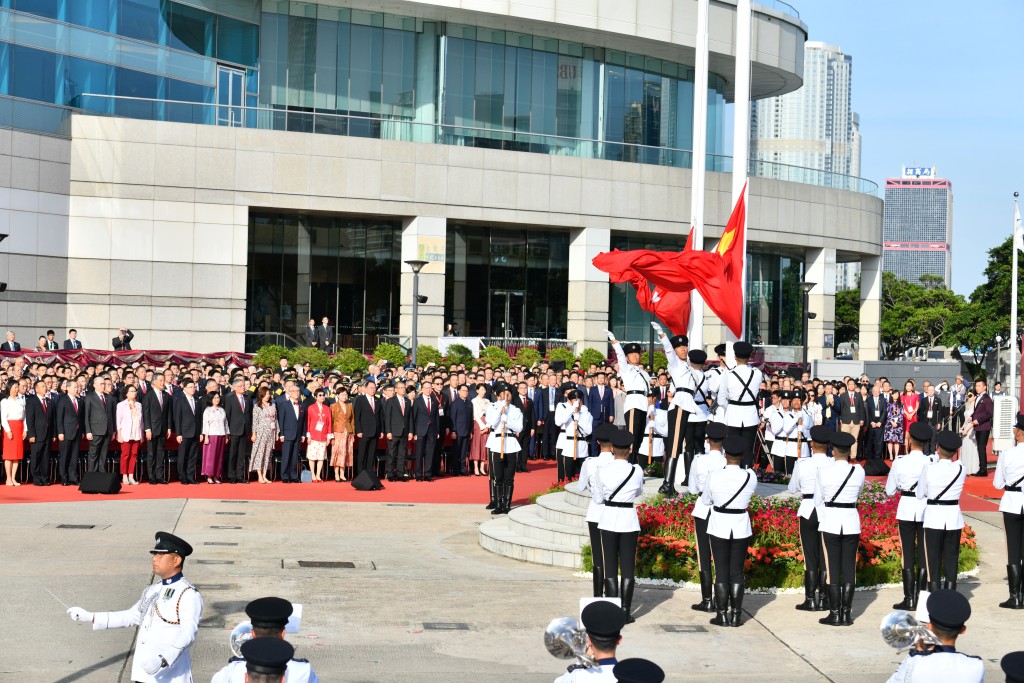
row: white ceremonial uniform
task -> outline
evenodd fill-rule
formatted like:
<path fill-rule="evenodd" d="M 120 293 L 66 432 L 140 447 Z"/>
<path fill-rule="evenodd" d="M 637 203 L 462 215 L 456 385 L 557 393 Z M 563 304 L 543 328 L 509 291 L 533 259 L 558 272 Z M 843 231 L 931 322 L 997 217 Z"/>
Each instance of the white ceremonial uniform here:
<path fill-rule="evenodd" d="M 727 461 L 721 451 L 713 450 L 707 453 L 696 453 L 692 463 L 692 470 L 690 474 L 688 489 L 691 494 L 695 494 L 699 496 L 694 505 L 692 516 L 707 520 L 711 509 L 710 505 L 706 504 L 701 496 L 706 487 L 707 478 L 711 472 L 724 469 Z"/>
<path fill-rule="evenodd" d="M 715 409 L 713 414 L 709 417 L 710 421 L 722 423 L 726 423 L 726 409 L 727 401 L 722 389 L 723 379 L 726 372 L 721 365 L 709 369 L 705 375 L 708 381 L 705 390 L 706 394 L 715 402 Z"/>
<path fill-rule="evenodd" d="M 995 488 L 1004 490 L 999 507 L 999 511 L 1017 514 L 1024 514 L 1024 494 L 1021 490 L 1024 485 L 1024 444 L 1019 444 L 999 453 L 993 484 Z M 1007 490 L 1015 487 L 1015 491 Z"/>
<path fill-rule="evenodd" d="M 612 672 L 617 661 L 613 658 L 603 659 L 598 661 L 598 666 L 585 668 L 574 668 L 554 680 L 554 683 L 616 683 L 617 680 Z"/>
<path fill-rule="evenodd" d="M 783 455 L 775 451 L 776 431 L 776 425 L 781 429 L 781 425 L 777 422 L 777 418 L 781 416 L 781 410 L 779 406 L 772 403 L 765 408 L 761 419 L 766 423 L 766 427 L 764 431 L 764 440 L 769 454 L 774 455 Z"/>
<path fill-rule="evenodd" d="M 288 664 L 284 683 L 319 683 L 319 678 L 313 671 L 310 663 L 304 659 L 292 659 Z M 210 683 L 245 683 L 246 669 L 246 662 L 243 658 L 233 657 L 226 666 L 216 673 Z"/>
<path fill-rule="evenodd" d="M 812 419 L 810 415 L 802 410 L 791 410 L 784 414 L 784 427 L 788 440 L 786 444 L 785 455 L 791 458 L 806 458 L 809 454 L 809 442 Z"/>
<path fill-rule="evenodd" d="M 769 451 L 771 455 L 781 457 L 785 455 L 786 449 L 785 415 L 788 411 L 784 411 L 780 408 L 773 405 L 768 407 L 765 412 L 768 423 L 766 435 L 771 434 L 771 440 Z"/>
<path fill-rule="evenodd" d="M 909 454 L 897 456 L 894 461 L 889 473 L 885 487 L 886 495 L 893 496 L 898 491 L 904 492 L 898 506 L 896 516 L 896 520 L 919 522 L 923 520 L 926 503 L 917 498 L 917 490 L 920 486 L 920 480 L 923 469 L 929 463 L 929 459 L 919 450 L 913 450 Z"/>
<path fill-rule="evenodd" d="M 671 381 L 671 385 L 674 395 L 669 404 L 670 408 L 678 407 L 689 413 L 695 412 L 695 406 L 693 400 L 693 391 L 696 385 L 693 376 L 694 372 L 687 361 L 678 358 L 668 336 L 661 335 L 661 341 L 667 360 L 667 368 Z"/>
<path fill-rule="evenodd" d="M 923 470 L 916 494 L 919 501 L 926 501 L 923 520 L 924 529 L 956 530 L 964 527 L 964 522 L 959 503 L 953 505 L 941 504 L 932 504 L 932 501 L 959 501 L 965 482 L 966 469 L 961 463 L 942 459 L 937 462 L 928 464 Z"/>
<path fill-rule="evenodd" d="M 196 638 L 203 607 L 202 596 L 181 574 L 147 587 L 138 602 L 127 610 L 114 612 L 99 612 L 94 614 L 93 630 L 139 626 L 132 666 L 131 680 L 141 683 L 192 683 L 190 648 Z M 162 667 L 161 657 L 168 666 Z"/>
<path fill-rule="evenodd" d="M 798 512 L 798 516 L 808 520 L 815 509 L 813 498 L 819 468 L 826 466 L 835 461 L 825 453 L 813 453 L 808 457 L 800 458 L 796 463 L 788 487 L 789 492 L 801 495 L 801 502 Z"/>
<path fill-rule="evenodd" d="M 576 450 L 575 455 L 576 459 L 586 459 L 589 454 L 589 445 L 586 439 L 592 432 L 593 424 L 593 418 L 587 407 L 580 402 L 578 412 L 574 412 L 576 402 L 570 402 L 566 401 L 558 404 L 555 411 L 555 422 L 561 431 L 556 442 L 556 450 L 564 457 L 572 458 L 574 456 L 573 449 L 574 433 L 575 434 Z"/>
<path fill-rule="evenodd" d="M 701 496 L 701 502 L 712 508 L 708 521 L 708 534 L 719 538 L 730 539 L 740 539 L 752 536 L 752 530 L 749 516 L 746 509 L 757 485 L 757 479 L 751 470 L 743 470 L 737 465 L 727 465 L 723 469 L 709 473 L 705 482 Z M 715 510 L 715 506 L 743 510 L 742 514 L 723 513 Z"/>
<path fill-rule="evenodd" d="M 695 412 L 689 416 L 689 422 L 708 422 L 711 418 L 710 408 L 708 404 L 709 395 L 709 379 L 706 373 L 699 371 L 692 371 L 692 376 L 694 380 L 694 397 Z"/>
<path fill-rule="evenodd" d="M 644 429 L 644 436 L 639 449 L 639 454 L 645 456 L 649 455 L 653 460 L 664 457 L 665 448 L 663 439 L 668 433 L 668 411 L 657 409 L 650 405 L 648 411 L 647 419 Z"/>
<path fill-rule="evenodd" d="M 487 450 L 496 453 L 502 452 L 502 439 L 504 434 L 504 453 L 516 453 L 520 451 L 520 445 L 517 436 L 523 429 L 523 415 L 521 410 L 514 405 L 506 405 L 504 401 L 494 402 L 487 410 L 486 417 L 486 424 L 491 431 L 486 443 Z"/>
<path fill-rule="evenodd" d="M 813 425 L 818 425 L 822 424 L 822 417 L 821 406 L 816 401 L 804 407 L 812 419 Z"/>
<path fill-rule="evenodd" d="M 837 503 L 856 503 L 865 482 L 865 474 L 861 465 L 852 465 L 844 460 L 835 460 L 818 468 L 813 501 L 818 513 L 819 531 L 825 533 L 853 535 L 861 532 L 859 512 L 857 508 L 842 508 L 826 507 L 824 503 L 830 501 Z"/>
<path fill-rule="evenodd" d="M 614 460 L 613 452 L 607 451 L 601 451 L 597 457 L 589 457 L 583 462 L 579 479 L 580 484 L 578 490 L 579 494 L 591 493 L 591 499 L 589 503 L 585 519 L 586 522 L 599 522 L 604 505 L 595 502 L 593 494 L 595 489 L 598 470 Z"/>
<path fill-rule="evenodd" d="M 623 408 L 624 413 L 634 409 L 646 411 L 648 404 L 647 398 L 650 393 L 651 377 L 641 365 L 630 365 L 627 361 L 620 342 L 616 341 L 612 346 L 617 359 L 619 375 L 622 384 L 622 388 L 626 393 Z"/>
<path fill-rule="evenodd" d="M 947 652 L 943 651 L 911 656 L 909 654 L 896 672 L 888 679 L 887 683 L 982 683 L 984 679 L 984 663 L 980 658 L 957 652 Z"/>
<path fill-rule="evenodd" d="M 727 403 L 725 418 L 725 423 L 731 427 L 748 427 L 758 425 L 760 420 L 757 403 L 757 396 L 763 376 L 760 370 L 746 365 L 739 365 L 731 371 L 723 374 L 719 394 L 719 404 L 723 405 L 723 397 Z"/>
<path fill-rule="evenodd" d="M 642 467 L 629 464 L 627 460 L 615 460 L 600 467 L 595 478 L 594 501 L 602 505 L 608 501 L 631 503 L 642 495 L 644 479 Z M 602 530 L 614 532 L 631 532 L 641 530 L 635 507 L 624 508 L 603 506 L 598 528 Z M 619 488 L 623 481 L 626 481 L 625 485 Z M 619 489 L 613 498 L 610 496 Z"/>

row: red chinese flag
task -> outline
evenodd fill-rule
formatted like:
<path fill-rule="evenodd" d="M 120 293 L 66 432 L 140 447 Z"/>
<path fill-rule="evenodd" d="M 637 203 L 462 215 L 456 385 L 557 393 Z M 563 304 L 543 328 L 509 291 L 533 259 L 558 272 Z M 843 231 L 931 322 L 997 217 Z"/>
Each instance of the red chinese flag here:
<path fill-rule="evenodd" d="M 715 311 L 737 337 L 742 337 L 744 294 L 743 270 L 745 254 L 745 226 L 746 220 L 745 201 L 747 188 L 745 184 L 720 240 L 714 251 L 723 261 L 723 271 L 727 285 L 724 297 L 718 301 Z"/>

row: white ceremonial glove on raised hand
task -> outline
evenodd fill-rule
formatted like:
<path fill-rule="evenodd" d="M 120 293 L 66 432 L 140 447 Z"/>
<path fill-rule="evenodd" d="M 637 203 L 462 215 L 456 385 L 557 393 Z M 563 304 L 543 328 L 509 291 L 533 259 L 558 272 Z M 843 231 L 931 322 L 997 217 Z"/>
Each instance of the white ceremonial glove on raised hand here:
<path fill-rule="evenodd" d="M 72 607 L 67 610 L 67 613 L 73 621 L 81 623 L 92 623 L 93 619 L 93 613 L 87 611 L 79 607 Z"/>
<path fill-rule="evenodd" d="M 663 329 L 657 322 L 652 321 L 651 324 L 652 327 L 657 334 L 662 335 L 664 334 Z"/>
<path fill-rule="evenodd" d="M 605 330 L 605 332 L 609 341 L 614 342 L 616 341 L 616 338 L 613 332 L 609 330 Z"/>

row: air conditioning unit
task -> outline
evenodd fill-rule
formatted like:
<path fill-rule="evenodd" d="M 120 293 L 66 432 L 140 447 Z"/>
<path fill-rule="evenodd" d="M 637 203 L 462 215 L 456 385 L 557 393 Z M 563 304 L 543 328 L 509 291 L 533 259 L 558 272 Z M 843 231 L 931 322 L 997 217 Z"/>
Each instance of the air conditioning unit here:
<path fill-rule="evenodd" d="M 1000 452 L 1008 449 L 1014 445 L 1013 427 L 1016 423 L 1018 408 L 1016 398 L 1003 396 L 1004 397 L 993 397 L 993 426 L 990 437 L 993 451 Z"/>

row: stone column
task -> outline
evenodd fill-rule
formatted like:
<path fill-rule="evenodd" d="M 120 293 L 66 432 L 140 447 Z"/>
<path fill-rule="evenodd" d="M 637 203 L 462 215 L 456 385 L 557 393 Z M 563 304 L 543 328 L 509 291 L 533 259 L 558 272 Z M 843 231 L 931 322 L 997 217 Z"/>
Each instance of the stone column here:
<path fill-rule="evenodd" d="M 604 330 L 608 329 L 609 282 L 607 274 L 594 267 L 592 261 L 596 255 L 610 250 L 610 230 L 606 228 L 584 228 L 571 231 L 569 253 L 569 271 L 567 319 L 567 338 L 576 342 L 576 353 L 581 352 L 584 348 L 591 347 L 602 350 L 606 348 L 607 340 Z"/>
<path fill-rule="evenodd" d="M 419 294 L 428 298 L 427 302 L 418 306 L 418 331 L 419 343 L 437 347 L 437 337 L 442 335 L 444 327 L 446 230 L 446 221 L 445 217 L 419 216 L 403 220 L 401 249 L 401 289 L 399 333 L 402 337 L 411 337 L 412 331 L 413 296 L 414 276 L 412 270 L 405 262 L 411 260 L 424 260 L 429 262 L 419 273 Z M 365 286 L 372 287 L 375 283 L 369 282 Z"/>
<path fill-rule="evenodd" d="M 834 333 L 836 278 L 836 250 L 831 248 L 818 249 L 810 248 L 805 251 L 805 281 L 815 283 L 809 294 L 809 311 L 815 313 L 816 317 L 808 322 L 808 360 L 829 360 L 834 358 Z"/>
<path fill-rule="evenodd" d="M 877 256 L 861 258 L 861 300 L 858 347 L 858 360 L 880 360 L 881 335 L 880 325 L 881 315 L 882 257 Z"/>

